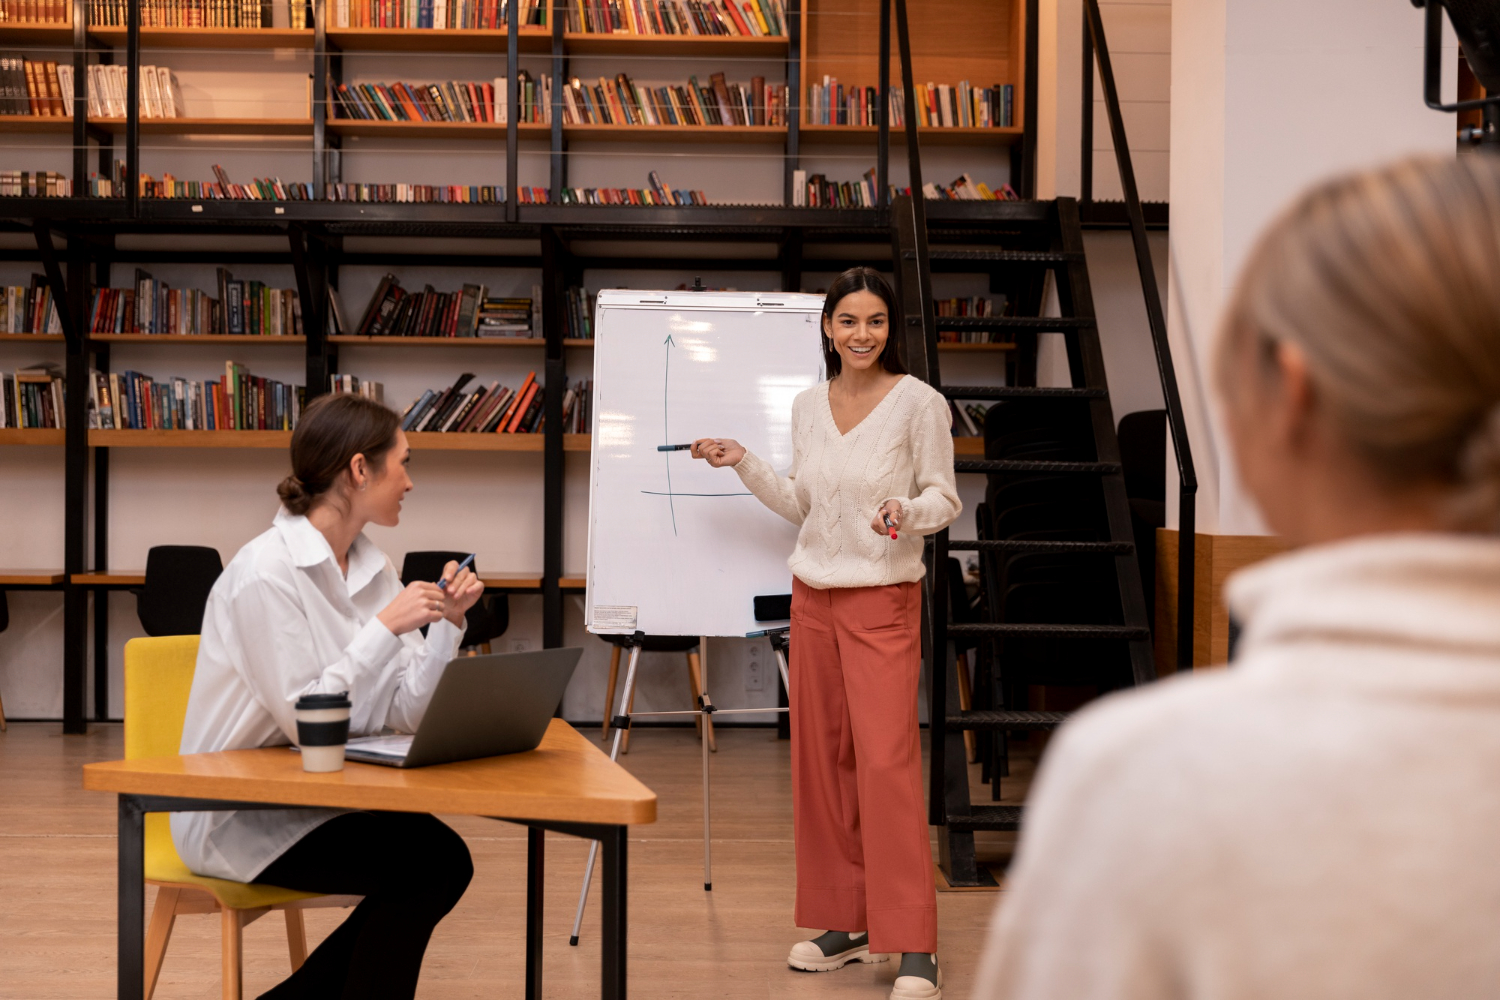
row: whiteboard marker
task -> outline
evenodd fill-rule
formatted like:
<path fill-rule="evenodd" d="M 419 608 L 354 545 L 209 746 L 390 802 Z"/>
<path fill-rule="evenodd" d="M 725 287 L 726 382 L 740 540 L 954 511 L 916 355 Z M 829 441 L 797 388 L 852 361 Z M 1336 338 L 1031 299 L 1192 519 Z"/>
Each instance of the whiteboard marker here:
<path fill-rule="evenodd" d="M 681 444 L 661 445 L 656 448 L 660 452 L 666 452 L 686 450 L 691 450 L 693 444 Z"/>
<path fill-rule="evenodd" d="M 885 525 L 890 532 L 890 536 L 892 540 L 898 540 L 897 531 L 891 522 L 888 514 L 883 511 L 882 515 Z"/>

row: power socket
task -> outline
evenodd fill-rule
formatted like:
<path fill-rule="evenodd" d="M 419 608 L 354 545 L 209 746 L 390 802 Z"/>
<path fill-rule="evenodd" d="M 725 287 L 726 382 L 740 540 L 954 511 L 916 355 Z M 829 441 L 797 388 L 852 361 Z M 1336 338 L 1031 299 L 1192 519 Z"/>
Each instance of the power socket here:
<path fill-rule="evenodd" d="M 530 641 L 525 639 L 512 639 L 510 642 L 510 648 L 511 652 L 523 652 L 530 651 L 531 647 Z"/>
<path fill-rule="evenodd" d="M 750 660 L 747 665 L 745 677 L 746 681 L 745 685 L 746 691 L 759 691 L 763 689 L 763 672 L 761 664 L 758 660 Z"/>

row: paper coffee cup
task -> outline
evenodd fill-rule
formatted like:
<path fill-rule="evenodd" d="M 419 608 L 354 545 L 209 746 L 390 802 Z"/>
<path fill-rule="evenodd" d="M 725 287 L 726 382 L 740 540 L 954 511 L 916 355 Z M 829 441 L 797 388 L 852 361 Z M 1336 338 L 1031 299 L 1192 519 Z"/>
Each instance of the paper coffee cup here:
<path fill-rule="evenodd" d="M 299 744 L 304 772 L 335 772 L 344 768 L 344 750 L 348 737 L 351 704 L 346 691 L 334 694 L 313 694 L 300 697 L 295 706 Z"/>

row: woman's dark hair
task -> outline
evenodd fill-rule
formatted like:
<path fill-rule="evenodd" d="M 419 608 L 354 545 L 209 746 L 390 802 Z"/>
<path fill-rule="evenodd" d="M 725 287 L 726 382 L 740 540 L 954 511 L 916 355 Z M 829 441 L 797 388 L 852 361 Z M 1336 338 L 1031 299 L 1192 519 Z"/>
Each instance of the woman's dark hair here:
<path fill-rule="evenodd" d="M 276 491 L 290 514 L 305 515 L 319 498 L 334 488 L 355 455 L 362 454 L 373 470 L 383 469 L 386 454 L 395 444 L 400 422 L 397 414 L 380 403 L 353 394 L 334 394 L 318 397 L 302 411 L 291 441 L 292 474 L 283 480 Z"/>
<path fill-rule="evenodd" d="M 873 268 L 862 266 L 848 269 L 833 282 L 826 296 L 822 316 L 831 324 L 838 305 L 848 295 L 861 291 L 869 291 L 883 300 L 887 311 L 888 338 L 878 360 L 886 371 L 898 374 L 909 373 L 900 356 L 899 334 L 901 315 L 893 289 L 883 276 Z M 823 345 L 827 376 L 831 378 L 841 372 L 842 362 L 830 336 L 823 330 Z"/>

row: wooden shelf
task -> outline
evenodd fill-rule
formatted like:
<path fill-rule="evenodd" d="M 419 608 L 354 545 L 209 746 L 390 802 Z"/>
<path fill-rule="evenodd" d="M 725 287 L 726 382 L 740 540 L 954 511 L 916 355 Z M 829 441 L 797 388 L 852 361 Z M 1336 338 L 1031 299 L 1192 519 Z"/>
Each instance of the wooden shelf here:
<path fill-rule="evenodd" d="M 65 24 L 49 23 L 43 24 L 8 23 L 0 25 L 0 43 L 7 45 L 50 45 L 63 46 L 71 48 L 73 39 L 73 28 L 71 23 Z"/>
<path fill-rule="evenodd" d="M 968 457 L 977 457 L 982 458 L 984 454 L 984 439 L 980 437 L 963 436 L 953 438 L 955 456 Z"/>
<path fill-rule="evenodd" d="M 0 132 L 33 133 L 67 133 L 72 131 L 72 117 L 29 115 L 0 115 Z"/>
<path fill-rule="evenodd" d="M 328 28 L 325 33 L 330 47 L 350 51 L 460 52 L 506 52 L 508 45 L 508 30 L 379 28 Z M 518 41 L 518 50 L 525 52 L 544 52 L 550 50 L 550 31 L 545 28 L 522 29 Z"/>
<path fill-rule="evenodd" d="M 782 126 L 623 125 L 600 124 L 563 125 L 564 136 L 568 139 L 628 142 L 753 143 L 780 143 L 786 141 L 787 129 Z"/>
<path fill-rule="evenodd" d="M 142 49 L 218 49 L 261 50 L 283 48 L 310 50 L 314 48 L 314 30 L 308 29 L 223 28 L 141 27 L 140 34 Z M 128 29 L 123 26 L 95 26 L 88 29 L 90 37 L 107 46 L 122 48 L 126 46 Z"/>
<path fill-rule="evenodd" d="M 640 35 L 629 33 L 593 33 L 569 32 L 564 35 L 565 48 L 570 55 L 655 55 L 663 57 L 698 56 L 734 56 L 744 58 L 778 59 L 784 57 L 789 40 L 786 36 L 750 37 L 738 36 Z"/>
<path fill-rule="evenodd" d="M 545 338 L 499 337 L 431 337 L 332 335 L 327 338 L 331 344 L 400 347 L 426 347 L 525 348 L 530 347 L 541 348 L 545 346 Z M 563 341 L 565 348 L 593 348 L 593 339 L 576 339 L 570 338 Z"/>
<path fill-rule="evenodd" d="M 139 122 L 141 135 L 233 135 L 256 136 L 310 136 L 314 133 L 312 119 L 204 118 L 142 118 Z M 91 119 L 90 124 L 96 124 L 114 134 L 124 134 L 126 127 L 125 119 L 114 118 L 110 119 Z"/>
<path fill-rule="evenodd" d="M 59 571 L 21 570 L 0 570 L 0 589 L 9 586 L 25 586 L 29 587 L 58 585 L 66 581 L 68 574 Z"/>
<path fill-rule="evenodd" d="M 408 442 L 413 450 L 477 451 L 540 452 L 544 449 L 545 435 L 538 433 L 517 434 L 509 433 L 466 433 L 412 432 L 407 434 Z M 564 451 L 587 452 L 590 447 L 591 436 L 587 434 L 564 434 Z"/>
<path fill-rule="evenodd" d="M 25 446 L 38 445 L 59 446 L 65 444 L 65 431 L 54 429 L 32 429 L 6 428 L 0 430 L 0 445 L 21 445 Z"/>
<path fill-rule="evenodd" d="M 537 575 L 485 574 L 479 578 L 486 589 L 494 589 L 516 591 L 536 591 L 541 589 L 542 583 L 541 577 Z"/>
<path fill-rule="evenodd" d="M 91 334 L 88 339 L 93 342 L 110 343 L 210 344 L 214 345 L 241 344 L 302 345 L 307 341 L 304 336 L 297 335 L 275 336 L 249 335 L 190 335 L 168 334 Z"/>
<path fill-rule="evenodd" d="M 952 342 L 939 342 L 937 346 L 940 352 L 999 352 L 1012 351 L 1016 346 L 1012 343 L 974 343 Z"/>
<path fill-rule="evenodd" d="M 288 449 L 291 438 L 291 431 L 238 430 L 234 431 L 180 430 L 130 430 L 96 429 L 88 431 L 89 447 L 225 448 Z"/>
<path fill-rule="evenodd" d="M 1007 146 L 1019 141 L 1024 131 L 1018 127 L 975 128 L 943 127 L 919 127 L 919 141 L 925 145 L 978 145 L 988 141 Z M 878 139 L 878 126 L 819 125 L 803 124 L 800 128 L 800 137 L 806 141 L 836 143 L 860 143 L 874 145 Z M 905 127 L 891 127 L 891 148 L 905 145 Z"/>
<path fill-rule="evenodd" d="M 66 337 L 62 334 L 28 333 L 5 333 L 0 335 L 0 343 L 26 343 L 63 342 Z"/>
<path fill-rule="evenodd" d="M 70 581 L 76 585 L 113 588 L 123 588 L 144 586 L 145 580 L 145 571 L 132 571 L 120 572 L 101 571 L 73 574 Z"/>
<path fill-rule="evenodd" d="M 327 131 L 344 136 L 412 138 L 453 138 L 498 141 L 505 141 L 507 130 L 506 124 L 485 122 L 411 121 L 346 119 L 334 119 L 327 122 Z M 550 126 L 521 123 L 518 130 L 522 138 L 544 138 L 550 135 Z"/>

